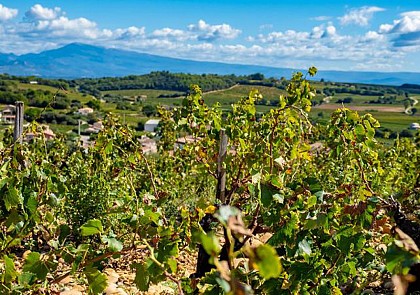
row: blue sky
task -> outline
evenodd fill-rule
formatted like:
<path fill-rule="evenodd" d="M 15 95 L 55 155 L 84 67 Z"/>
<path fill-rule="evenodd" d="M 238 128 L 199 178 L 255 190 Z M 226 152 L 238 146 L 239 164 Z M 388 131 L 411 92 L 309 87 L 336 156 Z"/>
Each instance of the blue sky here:
<path fill-rule="evenodd" d="M 313 65 L 321 69 L 380 71 L 411 71 L 420 72 L 420 0 L 394 1 L 334 1 L 328 0 L 296 1 L 215 0 L 209 1 L 187 0 L 130 0 L 126 1 L 92 0 L 54 1 L 0 0 L 0 52 L 22 54 L 56 48 L 69 43 L 77 42 L 187 59 L 298 68 L 306 68 Z"/>

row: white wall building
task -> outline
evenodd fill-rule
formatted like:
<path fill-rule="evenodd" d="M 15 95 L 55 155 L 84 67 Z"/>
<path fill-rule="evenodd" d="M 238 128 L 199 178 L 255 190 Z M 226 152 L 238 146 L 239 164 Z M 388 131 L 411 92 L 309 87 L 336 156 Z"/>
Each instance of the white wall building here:
<path fill-rule="evenodd" d="M 93 113 L 94 110 L 92 108 L 86 107 L 85 108 L 81 108 L 76 112 L 82 115 L 87 115 L 91 113 Z"/>
<path fill-rule="evenodd" d="M 147 121 L 144 126 L 144 130 L 150 132 L 155 132 L 157 127 L 158 127 L 160 120 L 158 119 L 151 119 Z"/>

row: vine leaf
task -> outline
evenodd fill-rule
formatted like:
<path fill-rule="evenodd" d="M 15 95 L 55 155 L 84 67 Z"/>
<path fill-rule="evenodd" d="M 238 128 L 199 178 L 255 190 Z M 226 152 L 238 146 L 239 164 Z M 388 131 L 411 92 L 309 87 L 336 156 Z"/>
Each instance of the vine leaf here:
<path fill-rule="evenodd" d="M 150 277 L 147 268 L 145 264 L 135 264 L 134 266 L 136 269 L 135 282 L 136 286 L 139 290 L 140 291 L 148 291 L 150 282 Z"/>
<path fill-rule="evenodd" d="M 88 267 L 84 272 L 88 280 L 89 286 L 89 294 L 98 294 L 103 292 L 106 288 L 108 284 L 107 277 L 106 275 L 102 273 L 98 270 L 96 268 Z"/>
<path fill-rule="evenodd" d="M 81 232 L 82 236 L 88 236 L 97 234 L 103 232 L 103 227 L 101 221 L 96 219 L 91 219 L 81 226 Z"/>
<path fill-rule="evenodd" d="M 14 263 L 12 259 L 6 255 L 5 254 L 3 258 L 5 265 L 5 271 L 3 275 L 3 280 L 5 283 L 9 283 L 13 281 L 16 278 L 17 274 L 16 270 L 15 269 Z"/>
<path fill-rule="evenodd" d="M 23 267 L 23 271 L 26 272 L 34 274 L 38 279 L 45 280 L 46 277 L 49 271 L 49 269 L 47 265 L 41 260 L 41 254 L 37 252 L 32 252 L 30 253 L 29 253 L 25 261 L 25 263 Z"/>
<path fill-rule="evenodd" d="M 282 266 L 279 258 L 274 248 L 266 244 L 264 244 L 250 250 L 249 253 L 251 264 L 255 269 L 259 270 L 260 275 L 265 279 L 276 278 L 281 274 L 282 270 Z"/>
<path fill-rule="evenodd" d="M 10 187 L 7 194 L 4 195 L 4 202 L 5 206 L 8 211 L 12 208 L 16 207 L 20 204 L 22 203 L 22 197 L 20 193 L 16 188 L 17 187 Z"/>
<path fill-rule="evenodd" d="M 104 236 L 103 241 L 106 242 L 108 247 L 110 251 L 115 252 L 121 251 L 123 248 L 123 243 L 115 238 L 116 237 L 105 237 Z"/>

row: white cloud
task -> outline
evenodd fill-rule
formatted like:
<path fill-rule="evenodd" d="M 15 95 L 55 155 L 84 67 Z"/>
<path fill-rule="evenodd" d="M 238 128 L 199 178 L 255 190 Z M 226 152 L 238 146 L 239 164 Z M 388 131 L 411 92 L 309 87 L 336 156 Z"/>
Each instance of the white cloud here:
<path fill-rule="evenodd" d="M 351 9 L 348 13 L 343 16 L 338 18 L 340 22 L 341 25 L 348 25 L 353 24 L 361 26 L 367 26 L 374 13 L 384 11 L 385 9 L 375 6 L 365 6 L 363 7 L 358 8 L 354 9 Z"/>
<path fill-rule="evenodd" d="M 411 33 L 420 31 L 420 11 L 411 11 L 409 12 L 403 13 L 401 14 L 401 18 L 397 20 L 394 20 L 393 24 L 384 24 L 380 26 L 380 32 L 383 33 L 400 33 L 404 34 L 407 33 Z"/>
<path fill-rule="evenodd" d="M 131 26 L 125 29 L 117 29 L 113 31 L 109 30 L 109 36 L 121 40 L 128 40 L 133 39 L 144 38 L 146 34 L 146 30 L 145 27 L 141 27 Z"/>
<path fill-rule="evenodd" d="M 197 24 L 192 24 L 188 26 L 189 30 L 198 34 L 196 39 L 202 41 L 207 41 L 211 42 L 220 39 L 233 39 L 237 37 L 242 31 L 234 28 L 227 24 L 216 25 L 212 25 L 208 24 L 203 20 L 199 20 Z"/>
<path fill-rule="evenodd" d="M 342 63 L 351 63 L 353 69 L 359 68 L 368 62 L 371 66 L 370 70 L 379 69 L 377 70 L 391 69 L 393 64 L 404 56 L 403 52 L 394 50 L 386 37 L 374 31 L 370 31 L 362 35 L 340 35 L 336 28 L 332 23 L 316 26 L 309 32 L 300 32 L 292 30 L 281 32 L 272 32 L 265 35 L 261 34 L 247 39 L 257 44 L 245 49 L 239 47 L 231 51 L 232 55 L 255 60 L 264 61 L 264 64 L 283 66 L 287 63 L 287 66 L 296 67 L 293 63 L 293 61 L 300 64 L 311 63 L 315 63 L 318 65 L 329 65 L 335 67 Z M 224 47 L 225 52 L 230 47 Z M 378 64 L 376 69 L 374 64 Z"/>
<path fill-rule="evenodd" d="M 375 31 L 368 31 L 363 37 L 362 39 L 366 41 L 375 41 L 379 40 L 380 41 L 384 41 L 385 37 L 381 34 Z"/>
<path fill-rule="evenodd" d="M 5 21 L 7 21 L 16 17 L 18 13 L 18 10 L 16 9 L 6 7 L 1 4 L 0 5 L 0 22 Z"/>
<path fill-rule="evenodd" d="M 332 17 L 330 16 L 319 16 L 315 17 L 309 19 L 311 20 L 318 21 L 327 21 L 332 19 Z"/>
<path fill-rule="evenodd" d="M 54 9 L 44 7 L 39 4 L 35 4 L 37 5 L 32 6 L 25 14 L 28 20 L 51 20 L 55 19 L 61 15 L 61 9 L 58 7 L 52 8 Z"/>
<path fill-rule="evenodd" d="M 411 11 L 400 14 L 401 18 L 396 20 L 394 20 L 392 24 L 382 24 L 379 29 L 379 33 L 382 34 L 391 36 L 394 47 L 403 47 L 407 51 L 420 50 L 420 11 Z"/>
<path fill-rule="evenodd" d="M 182 30 L 169 28 L 164 28 L 162 29 L 154 30 L 151 37 L 158 38 L 167 38 L 179 41 L 185 41 L 193 38 L 193 36 L 188 32 Z"/>

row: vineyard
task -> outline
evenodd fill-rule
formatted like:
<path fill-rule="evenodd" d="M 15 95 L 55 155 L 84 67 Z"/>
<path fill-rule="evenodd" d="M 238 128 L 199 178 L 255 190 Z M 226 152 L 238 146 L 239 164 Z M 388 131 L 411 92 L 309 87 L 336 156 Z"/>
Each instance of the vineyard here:
<path fill-rule="evenodd" d="M 115 294 L 142 294 L 157 286 L 165 286 L 168 294 L 382 294 L 415 294 L 420 285 L 420 134 L 410 138 L 397 138 L 392 146 L 384 146 L 374 138 L 381 123 L 369 114 L 361 115 L 347 108 L 336 109 L 325 125 L 313 124 L 308 115 L 316 92 L 306 78 L 316 74 L 316 68 L 310 68 L 307 74 L 295 73 L 286 89 L 288 95 L 280 96 L 278 105 L 257 119 L 256 105 L 264 97 L 256 90 L 232 104 L 232 111 L 223 112 L 219 104 L 208 106 L 198 86 L 193 86 L 180 105 L 173 108 L 159 108 L 158 154 L 145 155 L 133 130 L 111 115 L 107 117 L 104 129 L 98 134 L 94 146 L 88 149 L 67 144 L 63 137 L 48 141 L 40 134 L 31 143 L 4 142 L 0 150 L 0 294 L 61 294 L 62 282 L 70 276 L 83 287 L 83 293 L 102 294 L 112 283 L 106 273 L 109 268 L 123 269 L 133 274 L 132 287 Z M 39 126 L 35 122 L 28 128 L 33 134 L 41 133 Z M 177 138 L 193 138 L 182 146 L 176 144 Z"/>

